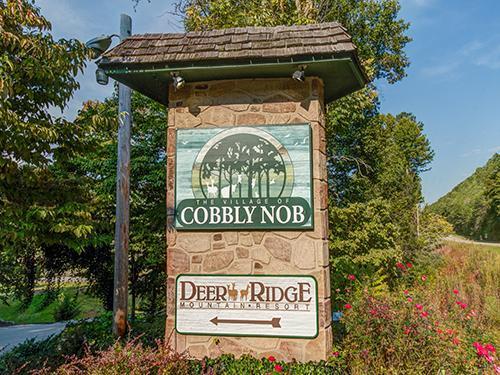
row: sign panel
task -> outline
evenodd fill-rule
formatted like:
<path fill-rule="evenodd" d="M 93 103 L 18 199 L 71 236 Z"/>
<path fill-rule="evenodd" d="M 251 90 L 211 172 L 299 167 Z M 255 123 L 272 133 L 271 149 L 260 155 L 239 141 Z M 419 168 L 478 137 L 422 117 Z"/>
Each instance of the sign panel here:
<path fill-rule="evenodd" d="M 317 281 L 311 276 L 210 275 L 184 275 L 177 276 L 176 285 L 176 332 L 184 334 L 223 336 L 257 336 L 303 338 L 316 338 L 318 330 Z"/>
<path fill-rule="evenodd" d="M 313 212 L 311 192 L 311 131 L 309 125 L 272 125 L 270 126 L 192 129 L 181 129 L 177 130 L 176 167 L 176 228 L 180 230 L 257 229 L 312 229 Z"/>

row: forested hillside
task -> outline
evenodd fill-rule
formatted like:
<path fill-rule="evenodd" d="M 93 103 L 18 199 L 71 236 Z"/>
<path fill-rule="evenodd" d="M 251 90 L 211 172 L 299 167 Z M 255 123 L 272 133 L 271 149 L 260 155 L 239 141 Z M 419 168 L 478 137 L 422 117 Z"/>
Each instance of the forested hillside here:
<path fill-rule="evenodd" d="M 445 217 L 449 222 L 453 224 L 456 232 L 461 235 L 479 240 L 496 241 L 500 241 L 500 154 L 496 153 L 486 164 L 484 167 L 479 168 L 469 177 L 455 187 L 450 192 L 427 208 L 431 211 L 437 213 Z"/>

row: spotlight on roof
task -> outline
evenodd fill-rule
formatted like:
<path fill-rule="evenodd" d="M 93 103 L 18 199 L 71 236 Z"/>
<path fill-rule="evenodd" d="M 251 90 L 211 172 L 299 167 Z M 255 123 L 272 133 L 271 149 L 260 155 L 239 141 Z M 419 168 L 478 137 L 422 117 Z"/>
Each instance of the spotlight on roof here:
<path fill-rule="evenodd" d="M 185 86 L 185 82 L 184 78 L 177 73 L 172 73 L 173 85 L 176 91 L 177 90 L 182 88 Z"/>
<path fill-rule="evenodd" d="M 109 78 L 104 70 L 100 68 L 99 67 L 96 71 L 96 80 L 98 84 L 103 85 L 107 85 L 109 81 Z"/>
<path fill-rule="evenodd" d="M 297 69 L 292 75 L 292 78 L 296 81 L 300 82 L 304 82 L 305 80 L 305 70 L 306 66 L 304 65 L 302 65 L 298 67 L 298 71 Z"/>
<path fill-rule="evenodd" d="M 92 57 L 95 59 L 99 57 L 108 49 L 111 44 L 113 35 L 114 36 L 119 37 L 118 35 L 114 34 L 110 35 L 102 35 L 98 37 L 96 37 L 86 42 L 86 47 L 91 49 L 92 51 Z"/>

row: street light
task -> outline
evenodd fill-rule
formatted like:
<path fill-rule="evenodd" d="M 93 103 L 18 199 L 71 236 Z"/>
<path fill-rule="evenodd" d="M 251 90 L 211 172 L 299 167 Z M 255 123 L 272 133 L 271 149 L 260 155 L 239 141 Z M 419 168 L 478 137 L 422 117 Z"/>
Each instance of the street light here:
<path fill-rule="evenodd" d="M 173 81 L 174 89 L 177 90 L 183 88 L 185 85 L 185 79 L 176 72 L 172 73 L 171 74 Z"/>
<path fill-rule="evenodd" d="M 305 80 L 305 70 L 306 66 L 304 65 L 300 65 L 296 71 L 292 74 L 292 78 L 296 81 L 300 82 L 304 82 Z"/>
<path fill-rule="evenodd" d="M 96 37 L 86 42 L 86 47 L 91 49 L 92 51 L 92 58 L 95 59 L 99 57 L 108 49 L 112 42 L 112 37 L 115 37 L 114 36 L 119 38 L 119 35 L 115 34 L 111 34 L 113 35 L 102 35 L 98 37 Z"/>
<path fill-rule="evenodd" d="M 109 78 L 103 69 L 99 68 L 98 68 L 95 73 L 97 83 L 101 85 L 107 85 L 109 81 Z"/>
<path fill-rule="evenodd" d="M 116 33 L 111 35 L 103 35 L 94 38 L 86 42 L 85 44 L 87 48 L 91 49 L 92 53 L 92 58 L 96 59 L 106 52 L 110 46 L 112 42 L 112 37 L 119 37 Z M 109 78 L 103 69 L 98 68 L 95 73 L 96 75 L 96 81 L 101 85 L 107 85 L 109 81 Z"/>

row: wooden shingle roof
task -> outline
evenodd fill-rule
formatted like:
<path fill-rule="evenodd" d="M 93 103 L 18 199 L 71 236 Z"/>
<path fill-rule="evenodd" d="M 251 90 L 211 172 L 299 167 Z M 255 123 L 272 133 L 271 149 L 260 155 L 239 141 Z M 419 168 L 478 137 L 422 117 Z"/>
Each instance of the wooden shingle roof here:
<path fill-rule="evenodd" d="M 148 64 L 194 62 L 212 60 L 246 60 L 260 58 L 268 59 L 287 58 L 315 55 L 330 55 L 349 54 L 355 52 L 356 48 L 345 28 L 335 21 L 328 23 L 293 26 L 233 28 L 198 32 L 155 34 L 144 34 L 134 35 L 128 38 L 104 55 L 103 64 Z"/>
<path fill-rule="evenodd" d="M 252 78 L 274 78 L 291 77 L 294 71 L 305 68 L 305 75 L 319 77 L 324 81 L 326 102 L 334 100 L 362 88 L 369 81 L 357 56 L 356 48 L 345 28 L 336 22 L 318 24 L 289 26 L 265 27 L 250 27 L 183 33 L 165 33 L 133 35 L 103 55 L 97 63 L 100 68 L 104 69 L 107 75 L 119 81 L 161 103 L 167 104 L 169 85 L 172 81 L 172 74 L 179 74 L 188 82 Z"/>

